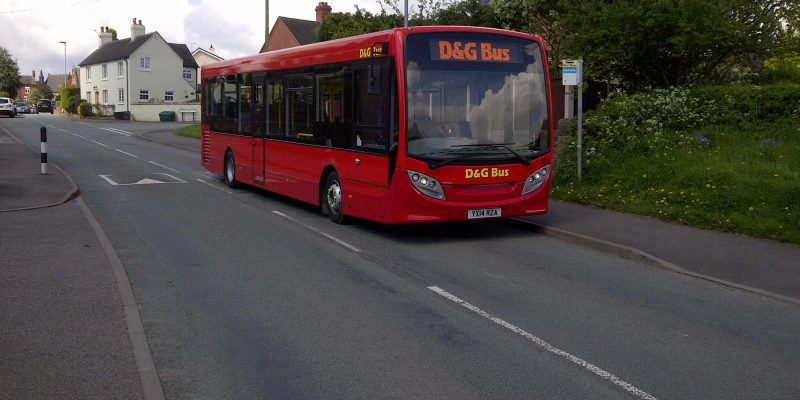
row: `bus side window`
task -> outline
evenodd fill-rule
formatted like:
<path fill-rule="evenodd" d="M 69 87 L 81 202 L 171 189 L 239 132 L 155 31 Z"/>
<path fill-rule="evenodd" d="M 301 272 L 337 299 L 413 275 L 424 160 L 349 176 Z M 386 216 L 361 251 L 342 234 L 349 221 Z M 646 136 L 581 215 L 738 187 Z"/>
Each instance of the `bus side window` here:
<path fill-rule="evenodd" d="M 252 75 L 248 73 L 238 75 L 238 111 L 237 118 L 238 122 L 237 133 L 248 136 L 253 136 L 253 122 L 251 118 L 251 106 L 253 90 L 252 85 Z"/>
<path fill-rule="evenodd" d="M 267 136 L 274 138 L 283 138 L 286 134 L 285 109 L 284 89 L 283 81 L 280 75 L 271 74 L 268 78 L 266 99 L 267 103 L 268 114 L 267 118 L 268 122 L 268 131 Z"/>
<path fill-rule="evenodd" d="M 391 78 L 389 72 L 389 63 L 384 59 L 372 61 L 354 66 L 354 132 L 356 136 L 356 145 L 360 150 L 383 153 L 387 151 L 391 141 L 390 132 L 390 115 L 392 103 L 390 85 Z"/>
<path fill-rule="evenodd" d="M 322 144 L 338 148 L 352 148 L 355 144 L 352 132 L 351 109 L 350 105 L 352 96 L 350 94 L 350 73 L 343 70 L 331 73 L 317 75 L 317 101 L 318 107 L 314 129 L 315 143 Z"/>
<path fill-rule="evenodd" d="M 310 75 L 296 75 L 287 77 L 286 95 L 288 110 L 287 122 L 288 126 L 287 137 L 291 139 L 306 141 L 313 136 L 314 104 L 313 77 Z"/>

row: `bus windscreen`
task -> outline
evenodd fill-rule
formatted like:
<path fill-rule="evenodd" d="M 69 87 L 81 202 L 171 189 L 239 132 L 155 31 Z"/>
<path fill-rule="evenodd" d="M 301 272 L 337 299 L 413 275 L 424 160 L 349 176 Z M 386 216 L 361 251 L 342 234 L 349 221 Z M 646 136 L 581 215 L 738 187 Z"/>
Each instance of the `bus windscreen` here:
<path fill-rule="evenodd" d="M 549 128 L 545 66 L 538 43 L 529 39 L 493 34 L 461 32 L 409 34 L 406 44 L 407 59 L 406 78 L 407 123 L 406 150 L 407 155 L 436 164 L 487 164 L 530 159 L 549 152 Z"/>

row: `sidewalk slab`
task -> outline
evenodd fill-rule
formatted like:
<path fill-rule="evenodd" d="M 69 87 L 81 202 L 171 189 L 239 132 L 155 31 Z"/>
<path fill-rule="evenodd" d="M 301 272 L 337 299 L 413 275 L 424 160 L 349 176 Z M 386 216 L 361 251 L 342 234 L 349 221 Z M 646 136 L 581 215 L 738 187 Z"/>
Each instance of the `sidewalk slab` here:
<path fill-rule="evenodd" d="M 0 349 L 0 399 L 144 399 L 141 381 L 136 365 L 118 288 L 107 258 L 95 234 L 75 200 L 55 207 L 0 213 Z"/>
<path fill-rule="evenodd" d="M 51 206 L 62 203 L 77 195 L 79 189 L 62 171 L 52 164 L 48 166 L 46 175 L 41 174 L 41 154 L 0 131 L 0 211 Z"/>
<path fill-rule="evenodd" d="M 795 299 L 800 303 L 800 246 L 728 233 L 695 228 L 648 217 L 558 201 L 551 199 L 549 212 L 545 215 L 520 218 L 525 221 L 543 227 L 554 228 L 583 237 L 600 240 L 635 249 L 694 273 L 762 290 Z"/>

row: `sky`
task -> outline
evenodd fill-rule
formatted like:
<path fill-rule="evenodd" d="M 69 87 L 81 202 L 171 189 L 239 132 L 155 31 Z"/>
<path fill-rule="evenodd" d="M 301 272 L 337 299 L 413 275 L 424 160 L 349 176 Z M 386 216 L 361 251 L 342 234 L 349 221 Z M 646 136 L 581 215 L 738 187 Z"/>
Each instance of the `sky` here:
<path fill-rule="evenodd" d="M 169 43 L 185 43 L 190 51 L 200 47 L 207 50 L 212 43 L 217 54 L 226 59 L 257 53 L 264 41 L 265 0 L 36 0 L 32 1 L 0 0 L 0 27 L 4 28 L 0 40 L 0 47 L 7 49 L 18 63 L 20 75 L 29 75 L 35 70 L 37 77 L 41 69 L 46 79 L 48 74 L 64 74 L 65 46 L 58 42 L 65 41 L 67 70 L 77 65 L 98 47 L 98 33 L 103 25 L 117 30 L 119 39 L 129 38 L 133 18 L 141 20 L 147 33 L 157 31 Z M 279 16 L 310 20 L 316 20 L 315 8 L 320 0 L 270 0 L 270 28 Z M 380 12 L 377 0 L 326 0 L 335 12 L 353 12 L 356 5 L 371 12 Z"/>

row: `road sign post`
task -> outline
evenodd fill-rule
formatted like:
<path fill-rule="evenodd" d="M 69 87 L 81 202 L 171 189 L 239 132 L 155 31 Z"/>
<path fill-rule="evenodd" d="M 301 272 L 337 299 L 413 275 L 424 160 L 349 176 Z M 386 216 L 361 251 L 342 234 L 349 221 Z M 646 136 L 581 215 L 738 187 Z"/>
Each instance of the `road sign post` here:
<path fill-rule="evenodd" d="M 566 87 L 573 86 L 577 86 L 578 105 L 577 108 L 578 127 L 577 136 L 577 176 L 580 180 L 582 176 L 582 90 L 582 81 L 583 59 L 581 58 L 577 60 L 562 60 L 562 84 Z"/>

